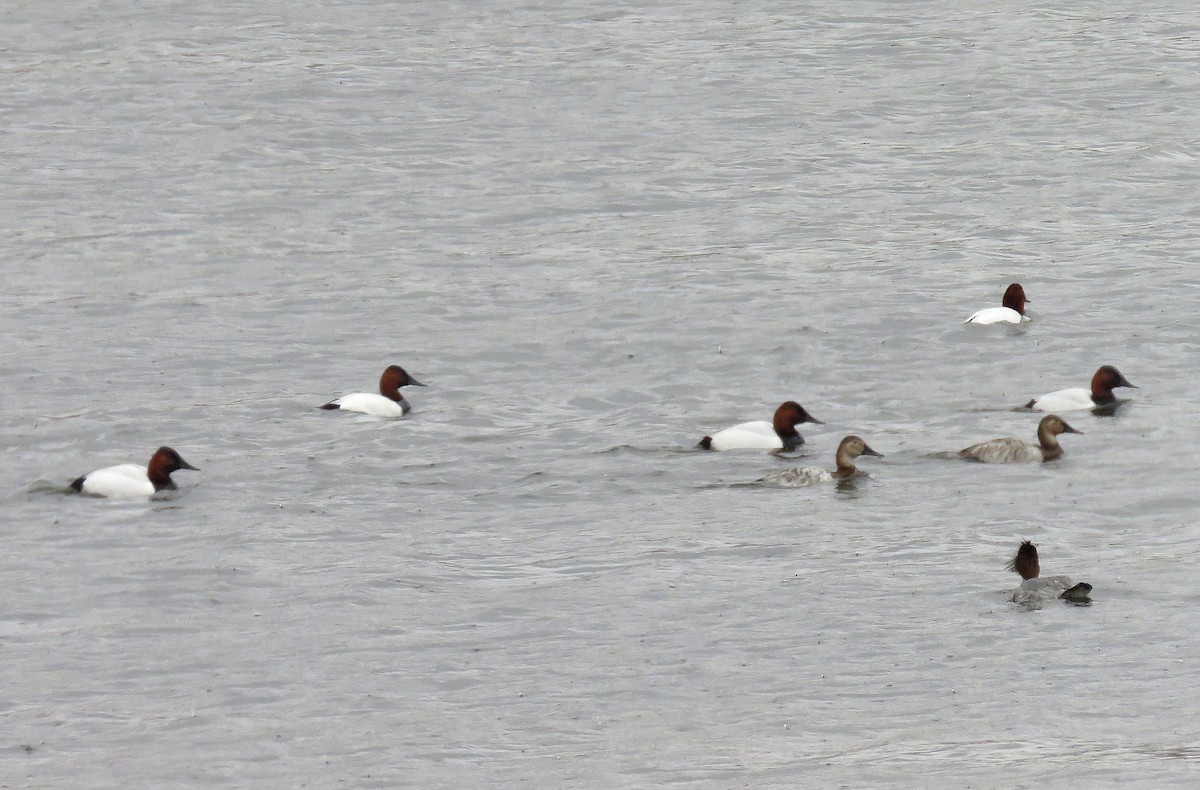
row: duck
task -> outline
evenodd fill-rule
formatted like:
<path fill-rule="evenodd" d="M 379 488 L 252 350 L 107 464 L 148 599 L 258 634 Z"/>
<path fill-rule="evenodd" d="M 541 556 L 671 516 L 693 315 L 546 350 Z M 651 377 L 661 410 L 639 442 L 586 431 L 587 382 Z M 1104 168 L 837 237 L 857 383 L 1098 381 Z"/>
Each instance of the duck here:
<path fill-rule="evenodd" d="M 1138 388 L 1125 378 L 1115 366 L 1103 365 L 1093 374 L 1090 390 L 1082 388 L 1070 388 L 1049 393 L 1032 399 L 1025 404 L 1025 408 L 1045 412 L 1056 412 L 1089 409 L 1115 408 L 1117 401 L 1112 391 L 1116 387 Z"/>
<path fill-rule="evenodd" d="M 976 444 L 959 451 L 958 455 L 962 458 L 987 463 L 1011 463 L 1042 462 L 1056 460 L 1062 456 L 1063 450 L 1057 439 L 1058 435 L 1065 433 L 1083 434 L 1056 415 L 1048 415 L 1040 420 L 1037 431 L 1038 444 L 1033 444 L 1014 438 L 1000 438 Z"/>
<path fill-rule="evenodd" d="M 854 435 L 847 435 L 839 444 L 836 454 L 836 469 L 832 471 L 814 467 L 801 467 L 776 472 L 759 479 L 757 482 L 788 487 L 799 487 L 821 482 L 826 482 L 845 479 L 854 476 L 858 471 L 853 462 L 855 458 L 862 456 L 884 457 L 866 444 L 864 440 Z"/>
<path fill-rule="evenodd" d="M 383 373 L 379 382 L 379 394 L 371 393 L 354 393 L 342 396 L 321 406 L 321 410 L 340 410 L 363 413 L 374 416 L 398 418 L 407 415 L 411 410 L 411 406 L 400 393 L 399 388 L 410 385 L 423 387 L 427 386 L 412 377 L 400 366 L 390 365 Z"/>
<path fill-rule="evenodd" d="M 181 469 L 200 471 L 196 467 L 184 460 L 176 450 L 166 445 L 156 450 L 145 467 L 134 464 L 124 464 L 98 469 L 75 479 L 69 486 L 79 493 L 95 496 L 115 498 L 147 498 L 162 490 L 173 490 L 177 488 L 171 477 L 172 473 Z"/>
<path fill-rule="evenodd" d="M 1012 323 L 1017 324 L 1031 320 L 1025 314 L 1024 305 L 1029 302 L 1021 285 L 1017 283 L 1011 283 L 1007 288 L 1002 299 L 1002 306 L 982 309 L 974 313 L 963 322 L 977 324 Z"/>
<path fill-rule="evenodd" d="M 1006 565 L 1006 569 L 1019 575 L 1024 579 L 1014 592 L 1011 601 L 1019 603 L 1036 603 L 1055 597 L 1075 603 L 1088 603 L 1092 585 L 1085 582 L 1073 584 L 1070 578 L 1066 576 L 1041 577 L 1037 547 L 1029 540 L 1022 542 L 1015 555 Z"/>
<path fill-rule="evenodd" d="M 796 429 L 797 424 L 806 422 L 824 424 L 812 416 L 797 401 L 786 401 L 776 409 L 772 422 L 755 421 L 738 424 L 703 437 L 697 446 L 706 450 L 761 449 L 792 451 L 804 444 L 805 440 Z"/>

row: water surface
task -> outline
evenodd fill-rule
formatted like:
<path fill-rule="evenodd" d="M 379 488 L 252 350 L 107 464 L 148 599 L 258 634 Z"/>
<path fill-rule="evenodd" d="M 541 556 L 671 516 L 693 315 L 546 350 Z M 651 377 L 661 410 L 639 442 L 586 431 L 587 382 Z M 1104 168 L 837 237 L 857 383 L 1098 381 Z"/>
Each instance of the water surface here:
<path fill-rule="evenodd" d="M 1183 6 L 865 3 L 750 4 L 280 3 L 197 5 L 145 1 L 122 9 L 74 2 L 0 11 L 4 57 L 0 328 L 2 531 L 0 642 L 6 675 L 0 784 L 13 787 L 474 787 L 1191 786 L 1197 781 L 1196 491 L 1197 105 L 1197 13 Z M 1037 394 L 1085 383 L 1106 362 L 1140 386 L 1115 417 L 1072 416 L 1063 460 L 1040 467 L 960 464 L 929 456 L 1002 435 L 1033 439 L 1037 416 L 1010 410 Z M 166 501 L 116 504 L 56 492 L 89 468 L 144 459 L 164 443 L 198 466 Z M 743 419 L 766 419 L 783 399 L 798 399 L 820 420 L 799 459 L 690 450 L 703 434 Z M 1022 538 L 1037 542 L 1045 570 L 1091 581 L 1094 604 L 1020 611 L 1006 600 L 1017 579 L 1002 568 Z M 884 455 L 856 485 L 784 490 L 741 486 L 788 464 L 831 464 L 838 439 L 853 431 Z M 393 362 L 431 386 L 411 392 L 412 417 L 390 423 L 315 409 L 335 395 L 370 389 Z M 1035 321 L 1021 327 L 962 327 L 959 322 L 1021 281 Z"/>

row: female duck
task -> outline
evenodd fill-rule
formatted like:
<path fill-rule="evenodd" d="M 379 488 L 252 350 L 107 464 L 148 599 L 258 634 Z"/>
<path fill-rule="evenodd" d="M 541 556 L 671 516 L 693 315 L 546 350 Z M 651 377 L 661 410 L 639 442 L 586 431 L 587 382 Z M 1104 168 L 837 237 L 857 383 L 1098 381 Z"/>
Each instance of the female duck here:
<path fill-rule="evenodd" d="M 402 417 L 410 412 L 411 406 L 400 393 L 399 388 L 408 385 L 427 386 L 413 378 L 402 368 L 392 364 L 383 372 L 379 384 L 379 394 L 369 393 L 353 393 L 338 398 L 320 407 L 325 410 L 341 410 L 357 412 L 380 417 Z"/>
<path fill-rule="evenodd" d="M 1004 322 L 1018 324 L 1030 320 L 1025 314 L 1024 307 L 1028 300 L 1021 285 L 1017 283 L 1011 283 L 1005 292 L 1002 301 L 1002 307 L 985 308 L 972 314 L 964 323 L 989 324 Z"/>
<path fill-rule="evenodd" d="M 96 470 L 74 480 L 69 486 L 76 491 L 88 495 L 118 498 L 146 498 L 162 490 L 174 490 L 176 486 L 170 475 L 180 469 L 200 471 L 187 462 L 172 448 L 163 445 L 154 453 L 146 467 L 133 464 L 123 464 Z"/>
<path fill-rule="evenodd" d="M 863 455 L 882 458 L 883 456 L 872 449 L 859 437 L 851 435 L 845 437 L 839 444 L 836 454 L 836 469 L 831 472 L 821 468 L 809 467 L 794 468 L 771 474 L 759 479 L 757 482 L 789 487 L 796 487 L 810 485 L 814 483 L 845 479 L 853 476 L 858 472 L 852 460 Z"/>
<path fill-rule="evenodd" d="M 806 441 L 796 430 L 796 424 L 807 422 L 823 424 L 809 414 L 801 405 L 794 401 L 788 401 L 781 404 L 774 413 L 772 422 L 756 421 L 739 424 L 719 431 L 702 439 L 697 446 L 707 450 L 766 449 L 793 451 Z"/>
<path fill-rule="evenodd" d="M 1063 451 L 1056 437 L 1063 433 L 1082 433 L 1072 427 L 1056 415 L 1048 415 L 1040 421 L 1037 432 L 1039 443 L 1034 445 L 1015 438 L 1000 438 L 976 444 L 962 450 L 958 454 L 961 458 L 988 463 L 1018 463 L 1052 461 L 1062 456 Z"/>
<path fill-rule="evenodd" d="M 1112 390 L 1116 387 L 1138 388 L 1132 384 L 1112 365 L 1104 365 L 1097 370 L 1092 378 L 1090 390 L 1082 388 L 1073 388 L 1056 391 L 1030 400 L 1025 407 L 1036 411 L 1049 412 L 1104 408 L 1115 408 L 1117 401 Z"/>
<path fill-rule="evenodd" d="M 1092 586 L 1084 581 L 1073 585 L 1069 577 L 1063 576 L 1039 577 L 1040 567 L 1036 546 L 1029 541 L 1024 541 L 1005 568 L 1020 575 L 1023 580 L 1021 584 L 1014 592 L 1011 601 L 1019 603 L 1036 603 L 1055 597 L 1078 603 L 1088 603 Z"/>

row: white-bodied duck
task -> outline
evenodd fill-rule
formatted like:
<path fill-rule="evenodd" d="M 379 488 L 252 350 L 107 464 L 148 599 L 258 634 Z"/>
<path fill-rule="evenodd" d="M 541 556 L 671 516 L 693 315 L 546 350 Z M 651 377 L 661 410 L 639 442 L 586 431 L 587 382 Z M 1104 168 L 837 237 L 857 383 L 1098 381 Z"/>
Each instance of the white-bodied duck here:
<path fill-rule="evenodd" d="M 1002 300 L 1002 306 L 982 309 L 974 313 L 962 323 L 982 324 L 1009 323 L 1017 324 L 1031 320 L 1025 314 L 1024 305 L 1030 301 L 1026 297 L 1022 286 L 1017 283 L 1012 283 L 1007 287 Z"/>
<path fill-rule="evenodd" d="M 1035 411 L 1048 412 L 1057 412 L 1088 409 L 1100 409 L 1115 408 L 1117 401 L 1112 390 L 1117 387 L 1138 388 L 1125 378 L 1118 369 L 1110 365 L 1102 365 L 1094 374 L 1091 381 L 1090 389 L 1080 388 L 1070 388 L 1049 393 L 1030 400 L 1025 407 Z"/>
<path fill-rule="evenodd" d="M 1022 542 L 1016 553 L 1006 566 L 1006 569 L 1020 575 L 1023 580 L 1013 594 L 1011 600 L 1016 603 L 1035 604 L 1054 598 L 1059 598 L 1075 603 L 1088 603 L 1092 585 L 1085 582 L 1073 583 L 1068 576 L 1040 576 L 1040 566 L 1037 549 L 1033 543 L 1027 540 Z"/>
<path fill-rule="evenodd" d="M 811 416 L 797 401 L 788 401 L 781 404 L 775 411 L 772 422 L 760 421 L 742 423 L 716 432 L 703 438 L 697 446 L 707 450 L 762 449 L 792 451 L 804 444 L 804 439 L 796 429 L 796 425 L 807 422 L 824 424 Z"/>
<path fill-rule="evenodd" d="M 341 410 L 361 413 L 379 417 L 399 418 L 409 413 L 412 408 L 400 393 L 399 388 L 405 386 L 427 386 L 412 377 L 402 368 L 396 365 L 390 365 L 382 374 L 379 384 L 379 394 L 371 393 L 354 393 L 343 396 L 321 406 L 322 410 Z"/>
<path fill-rule="evenodd" d="M 115 498 L 147 498 L 162 490 L 172 490 L 177 487 L 171 477 L 173 472 L 183 469 L 200 471 L 180 456 L 178 452 L 168 446 L 161 446 L 152 456 L 145 467 L 135 464 L 123 464 L 99 469 L 75 479 L 69 486 L 77 492 L 88 495 Z"/>

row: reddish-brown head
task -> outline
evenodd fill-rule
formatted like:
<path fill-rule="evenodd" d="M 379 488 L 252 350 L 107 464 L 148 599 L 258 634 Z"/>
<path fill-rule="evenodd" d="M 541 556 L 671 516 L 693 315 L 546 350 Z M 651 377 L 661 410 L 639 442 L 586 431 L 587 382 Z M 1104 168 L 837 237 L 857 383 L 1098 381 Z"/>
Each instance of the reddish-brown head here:
<path fill-rule="evenodd" d="M 154 454 L 149 461 L 147 469 L 148 477 L 156 490 L 176 488 L 170 477 L 171 473 L 180 469 L 199 470 L 187 462 L 173 449 L 163 445 Z"/>
<path fill-rule="evenodd" d="M 794 431 L 797 424 L 808 422 L 819 424 L 824 424 L 811 416 L 797 401 L 788 401 L 781 404 L 774 413 L 773 426 L 776 432 L 782 435 Z"/>
<path fill-rule="evenodd" d="M 1022 286 L 1017 283 L 1011 283 L 1005 292 L 1002 302 L 1002 306 L 1012 309 L 1024 317 L 1025 314 L 1025 304 L 1029 301 L 1026 296 Z"/>
<path fill-rule="evenodd" d="M 1017 573 L 1025 580 L 1039 577 L 1040 569 L 1037 550 L 1031 541 L 1023 541 L 1017 552 L 1006 566 L 1007 570 Z"/>
<path fill-rule="evenodd" d="M 412 385 L 417 386 L 427 386 L 413 378 L 402 368 L 396 365 L 390 365 L 382 374 L 379 386 L 381 395 L 396 401 L 402 400 L 399 390 L 400 387 Z"/>
<path fill-rule="evenodd" d="M 1096 371 L 1091 382 L 1091 387 L 1093 399 L 1098 402 L 1114 398 L 1112 390 L 1117 387 L 1138 388 L 1132 384 L 1113 366 L 1105 364 Z"/>

